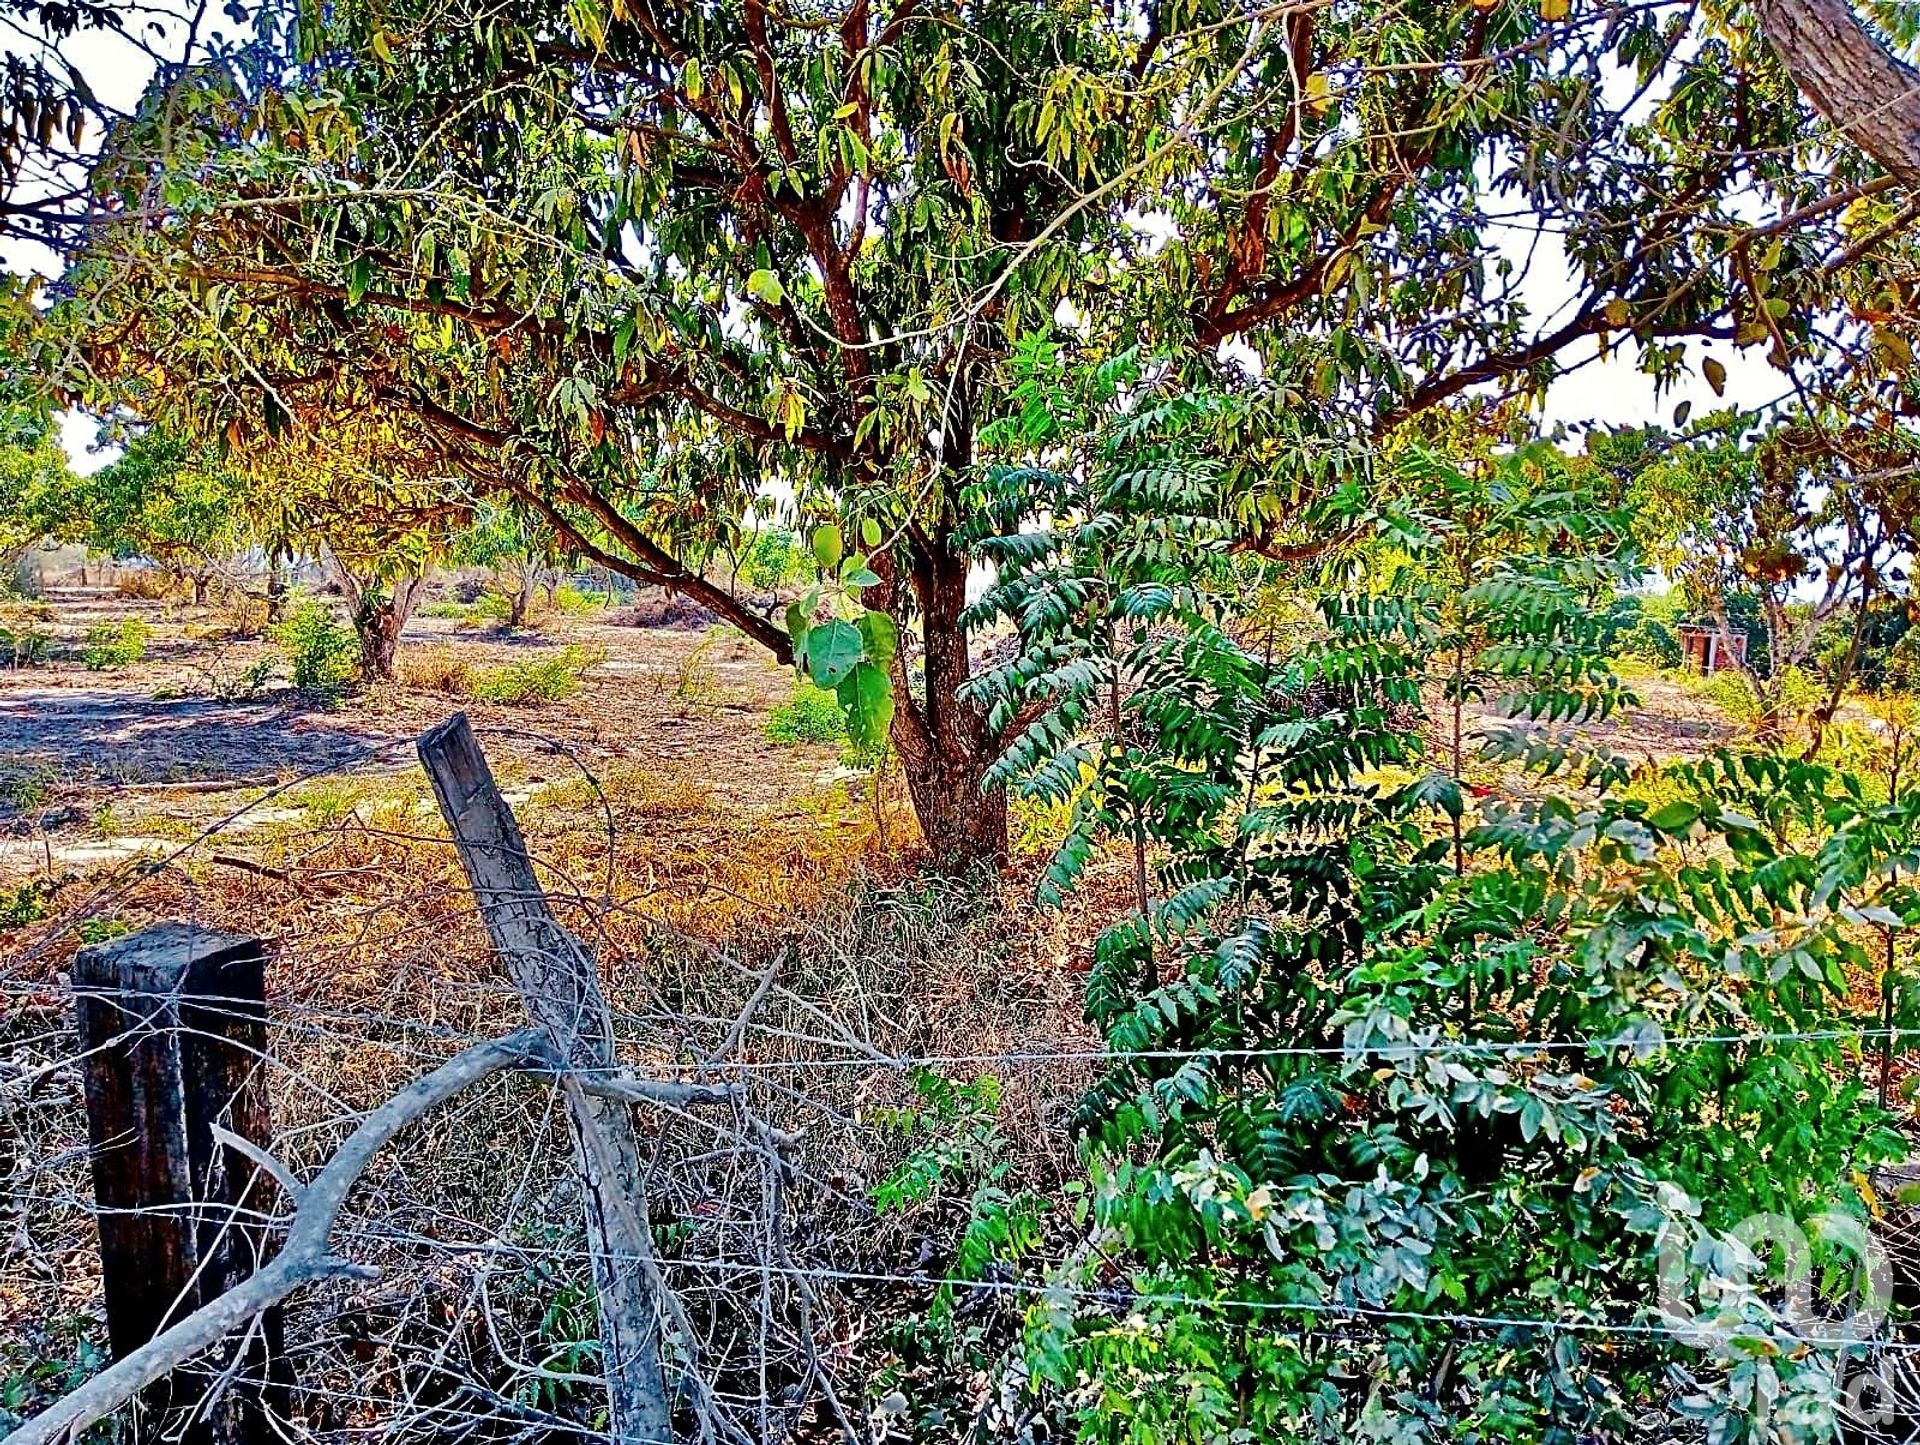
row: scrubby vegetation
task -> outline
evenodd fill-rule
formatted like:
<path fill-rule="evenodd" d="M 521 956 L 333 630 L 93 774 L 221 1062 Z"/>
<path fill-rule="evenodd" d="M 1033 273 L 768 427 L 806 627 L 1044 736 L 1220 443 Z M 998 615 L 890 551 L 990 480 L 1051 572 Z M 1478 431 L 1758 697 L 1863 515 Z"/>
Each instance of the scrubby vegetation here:
<path fill-rule="evenodd" d="M 1914 18 L 1894 7 L 1473 0 L 1431 5 L 645 4 L 391 0 L 169 13 L 130 25 L 110 7 L 19 6 L 0 83 L 0 235 L 48 274 L 0 276 L 0 1176 L 0 1423 L 29 1445 L 195 1429 L 110 1389 L 101 1228 L 105 1059 L 73 1034 L 77 955 L 169 922 L 269 939 L 263 1046 L 186 1147 L 190 1188 L 259 1174 L 252 1194 L 180 1258 L 251 1240 L 286 1291 L 239 1322 L 276 1371 L 259 1401 L 286 1440 L 934 1445 L 1901 1440 L 1916 1410 L 1920 621 L 1919 131 Z M 257 1359 L 178 1334 L 135 1345 L 179 1386 L 253 1402 Z M 94 43 L 131 40 L 153 84 L 121 113 L 85 77 Z"/>

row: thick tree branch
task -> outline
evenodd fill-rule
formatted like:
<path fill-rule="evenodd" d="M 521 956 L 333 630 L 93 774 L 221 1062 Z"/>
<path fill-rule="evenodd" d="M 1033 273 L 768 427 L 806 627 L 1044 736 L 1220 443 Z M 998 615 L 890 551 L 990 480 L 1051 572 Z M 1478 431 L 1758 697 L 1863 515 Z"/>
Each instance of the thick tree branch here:
<path fill-rule="evenodd" d="M 1920 186 L 1920 73 L 1891 52 L 1856 16 L 1846 0 L 1762 0 L 1757 9 L 1762 30 L 1794 82 L 1818 112 L 1905 186 Z"/>

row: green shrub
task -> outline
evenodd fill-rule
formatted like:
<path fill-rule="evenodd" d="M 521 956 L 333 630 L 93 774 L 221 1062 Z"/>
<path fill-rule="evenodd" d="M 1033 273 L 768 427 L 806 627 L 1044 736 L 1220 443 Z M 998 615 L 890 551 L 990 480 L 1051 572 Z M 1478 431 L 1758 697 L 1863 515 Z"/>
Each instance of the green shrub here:
<path fill-rule="evenodd" d="M 51 619 L 51 611 L 42 604 L 17 604 L 0 608 L 0 666 L 25 667 L 38 665 L 47 659 L 53 635 L 50 627 L 46 625 Z"/>
<path fill-rule="evenodd" d="M 562 584 L 553 592 L 553 605 L 561 614 L 578 615 L 602 609 L 609 605 L 611 600 L 608 594 L 581 588 L 572 584 Z"/>
<path fill-rule="evenodd" d="M 1682 660 L 1682 649 L 1672 628 L 1658 618 L 1643 615 L 1619 635 L 1619 650 L 1622 654 L 1638 658 L 1659 667 L 1678 667 Z"/>
<path fill-rule="evenodd" d="M 771 741 L 786 744 L 809 743 L 845 743 L 847 739 L 845 713 L 834 693 L 802 681 L 789 701 L 774 707 L 769 714 L 764 732 Z"/>
<path fill-rule="evenodd" d="M 479 700 L 513 706 L 559 701 L 577 692 L 582 674 L 605 659 L 604 650 L 569 645 L 553 656 L 511 664 L 481 673 L 474 677 L 471 688 L 472 696 Z"/>
<path fill-rule="evenodd" d="M 490 587 L 478 595 L 467 609 L 467 616 L 474 621 L 482 620 L 498 625 L 503 625 L 509 620 L 512 610 L 512 601 L 508 595 Z"/>
<path fill-rule="evenodd" d="M 88 630 L 83 644 L 82 658 L 87 669 L 96 671 L 114 669 L 133 665 L 144 657 L 150 631 L 146 623 L 139 618 L 127 618 L 117 624 L 103 623 Z"/>
<path fill-rule="evenodd" d="M 292 607 L 283 621 L 273 631 L 273 639 L 287 660 L 291 682 L 295 688 L 323 699 L 336 698 L 346 691 L 356 675 L 358 664 L 358 645 L 352 630 L 336 620 L 330 610 L 316 599 L 307 598 Z"/>
<path fill-rule="evenodd" d="M 1737 722 L 1751 727 L 1760 720 L 1760 706 L 1743 674 L 1730 669 L 1715 672 L 1700 682 L 1699 692 Z M 1779 680 L 1780 707 L 1783 720 L 1791 720 L 1803 716 L 1823 701 L 1824 693 L 1818 681 L 1812 674 L 1801 668 L 1789 668 Z"/>
<path fill-rule="evenodd" d="M 24 927 L 48 917 L 47 903 L 54 886 L 46 879 L 27 882 L 13 888 L 0 888 L 0 930 Z"/>

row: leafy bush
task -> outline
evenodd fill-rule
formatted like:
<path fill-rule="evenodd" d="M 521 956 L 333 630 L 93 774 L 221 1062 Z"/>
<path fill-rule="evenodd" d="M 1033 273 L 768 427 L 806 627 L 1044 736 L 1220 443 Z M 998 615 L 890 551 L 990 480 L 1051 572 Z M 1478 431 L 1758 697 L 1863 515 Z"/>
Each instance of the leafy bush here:
<path fill-rule="evenodd" d="M 554 656 L 514 663 L 474 675 L 470 694 L 478 700 L 512 706 L 528 705 L 562 700 L 577 691 L 583 674 L 606 659 L 604 650 L 570 645 Z"/>
<path fill-rule="evenodd" d="M 1664 622 L 1651 616 L 1641 616 L 1619 634 L 1618 650 L 1621 654 L 1641 659 L 1658 667 L 1670 668 L 1679 666 L 1684 657 L 1676 632 Z"/>
<path fill-rule="evenodd" d="M 272 636 L 287 662 L 293 687 L 321 699 L 338 699 L 351 684 L 358 670 L 359 648 L 353 630 L 337 621 L 330 609 L 316 598 L 303 598 L 292 606 L 281 623 L 273 629 Z"/>
<path fill-rule="evenodd" d="M 83 643 L 82 658 L 87 669 L 96 671 L 115 669 L 133 665 L 144 657 L 150 632 L 146 623 L 138 618 L 127 618 L 117 624 L 103 623 L 89 629 Z"/>
<path fill-rule="evenodd" d="M 1753 727 L 1760 719 L 1760 705 L 1743 674 L 1724 668 L 1699 681 L 1699 692 L 1735 721 Z M 1781 709 L 1787 718 L 1799 718 L 1824 701 L 1824 691 L 1815 677 L 1804 669 L 1790 668 L 1779 679 Z"/>
<path fill-rule="evenodd" d="M 785 744 L 812 743 L 845 743 L 848 737 L 845 713 L 834 693 L 802 680 L 788 702 L 776 705 L 770 712 L 765 725 L 765 735 L 772 741 Z"/>
<path fill-rule="evenodd" d="M 0 665 L 18 668 L 36 666 L 46 661 L 52 643 L 51 610 L 42 604 L 14 604 L 0 607 Z"/>
<path fill-rule="evenodd" d="M 612 599 L 609 594 L 579 587 L 571 583 L 566 583 L 557 587 L 553 594 L 553 605 L 556 610 L 566 615 L 580 615 L 600 610 L 610 605 Z"/>
<path fill-rule="evenodd" d="M 47 904 L 55 886 L 47 879 L 31 880 L 12 888 L 0 887 L 0 931 L 27 926 L 48 917 Z"/>
<path fill-rule="evenodd" d="M 511 599 L 503 590 L 490 586 L 479 594 L 466 610 L 467 617 L 472 620 L 483 620 L 498 626 L 504 625 L 510 619 L 513 604 Z"/>
<path fill-rule="evenodd" d="M 1476 473 L 1410 451 L 1399 481 L 1434 521 L 1403 551 L 1316 597 L 1318 618 L 1273 650 L 1242 635 L 1212 538 L 1232 466 L 1213 449 L 1214 419 L 1237 400 L 1205 396 L 1142 400 L 1093 432 L 1052 514 L 1085 520 L 1044 538 L 1009 530 L 988 544 L 999 575 L 976 612 L 1020 627 L 1020 656 L 983 674 L 974 691 L 1001 720 L 1050 703 L 987 779 L 1073 812 L 1042 893 L 1060 899 L 1109 842 L 1134 854 L 1133 905 L 1099 937 L 1083 1003 L 1113 1059 L 1077 1109 L 1086 1191 L 1044 1206 L 1049 1267 L 1008 1230 L 954 1274 L 1024 1271 L 1037 1296 L 1002 1378 L 1084 1441 L 1756 1439 L 1755 1416 L 1831 1424 L 1847 1345 L 1814 1340 L 1747 1276 L 1739 1229 L 1757 1216 L 1864 1218 L 1867 1173 L 1909 1151 L 1861 1076 L 1862 1030 L 1877 1027 L 1878 930 L 1920 924 L 1920 894 L 1898 864 L 1920 846 L 1920 797 L 1879 805 L 1850 777 L 1770 753 L 1718 753 L 1637 779 L 1628 763 L 1540 729 L 1493 744 L 1489 761 L 1532 772 L 1517 801 L 1474 801 L 1451 749 L 1431 757 L 1422 709 L 1471 668 L 1523 718 L 1579 717 L 1561 698 L 1614 698 L 1589 589 L 1621 570 L 1627 527 L 1551 455 L 1515 453 Z M 1703 1346 L 1648 1326 L 1675 1276 L 1708 1325 Z M 1452 567 L 1448 532 L 1461 515 L 1497 550 L 1486 581 Z M 1914 1002 L 1893 989 L 1887 1022 L 1906 1028 Z"/>

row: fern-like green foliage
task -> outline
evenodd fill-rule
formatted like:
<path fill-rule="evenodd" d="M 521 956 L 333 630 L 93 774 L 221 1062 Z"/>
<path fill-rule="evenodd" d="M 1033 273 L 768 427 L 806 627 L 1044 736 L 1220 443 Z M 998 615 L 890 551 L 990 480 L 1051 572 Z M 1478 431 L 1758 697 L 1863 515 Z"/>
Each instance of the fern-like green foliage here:
<path fill-rule="evenodd" d="M 972 620 L 1010 623 L 1020 647 L 974 685 L 1000 724 L 1019 723 L 994 781 L 1074 810 L 1041 896 L 1062 897 L 1103 846 L 1138 850 L 1147 892 L 1100 937 L 1084 1005 L 1117 1057 L 1078 1107 L 1091 1203 L 1078 1225 L 1056 1217 L 1052 1289 L 1028 1312 L 1020 1375 L 1089 1441 L 1756 1438 L 1780 1424 L 1829 1433 L 1843 1360 L 1798 1338 L 1762 1293 L 1732 1287 L 1730 1229 L 1754 1212 L 1865 1211 L 1854 1173 L 1906 1152 L 1861 1076 L 1878 933 L 1920 922 L 1920 802 L 1873 803 L 1845 776 L 1778 758 L 1721 756 L 1640 771 L 1575 730 L 1622 705 L 1593 617 L 1635 575 L 1622 524 L 1574 459 L 1533 444 L 1463 465 L 1412 449 L 1330 503 L 1327 524 L 1358 540 L 1283 609 L 1249 607 L 1275 580 L 1235 547 L 1221 446 L 1236 400 L 1173 389 L 1150 368 L 1123 361 L 1083 378 L 1037 368 L 1031 385 L 1053 388 L 1002 444 L 1046 463 L 987 472 L 977 497 L 996 576 Z M 1655 1266 L 1663 1246 L 1690 1262 L 1689 1287 L 1727 1326 L 1703 1348 L 1659 1331 Z M 1462 773 L 1470 746 L 1527 786 L 1481 803 Z M 1890 992 L 1885 1022 L 1911 1022 L 1908 1003 Z M 1454 721 L 1473 709 L 1474 733 L 1456 750 Z"/>

